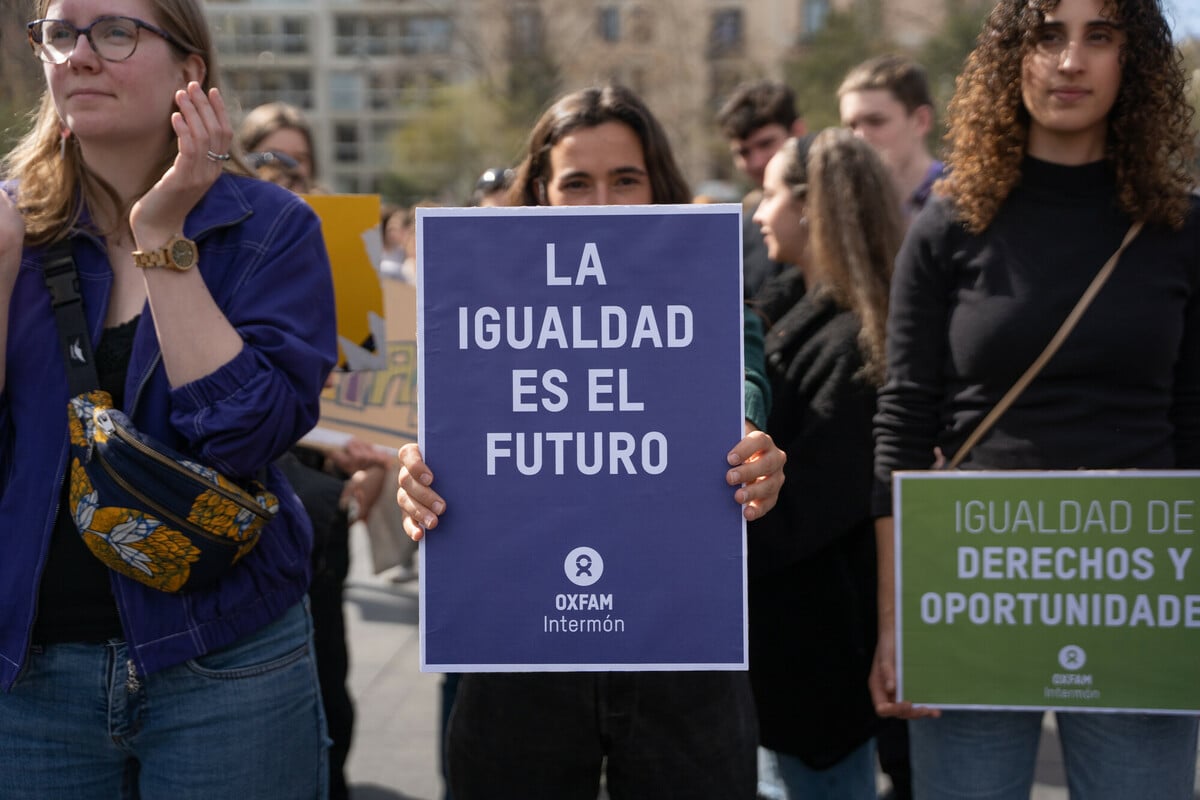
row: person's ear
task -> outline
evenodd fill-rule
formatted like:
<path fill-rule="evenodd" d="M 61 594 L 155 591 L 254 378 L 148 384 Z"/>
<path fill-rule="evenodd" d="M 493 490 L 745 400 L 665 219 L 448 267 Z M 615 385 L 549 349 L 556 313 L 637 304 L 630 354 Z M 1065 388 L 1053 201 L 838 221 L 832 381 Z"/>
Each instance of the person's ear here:
<path fill-rule="evenodd" d="M 921 105 L 912 112 L 913 121 L 922 139 L 926 138 L 932 129 L 933 121 L 933 111 L 931 106 L 927 105 Z"/>
<path fill-rule="evenodd" d="M 804 136 L 807 132 L 807 127 L 805 121 L 802 117 L 798 117 L 792 124 L 790 131 L 790 136 L 798 138 Z"/>
<path fill-rule="evenodd" d="M 203 86 L 205 80 L 207 75 L 207 66 L 204 60 L 199 54 L 193 53 L 189 53 L 182 62 L 182 70 L 183 86 L 186 86 L 190 81 L 195 81 Z"/>

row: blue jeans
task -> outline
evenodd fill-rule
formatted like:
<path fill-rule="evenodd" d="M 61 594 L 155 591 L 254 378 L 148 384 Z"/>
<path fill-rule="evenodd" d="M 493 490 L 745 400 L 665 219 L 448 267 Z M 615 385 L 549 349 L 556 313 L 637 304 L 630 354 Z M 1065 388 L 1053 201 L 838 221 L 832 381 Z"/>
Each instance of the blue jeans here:
<path fill-rule="evenodd" d="M 327 740 L 311 646 L 311 625 L 305 605 L 297 605 L 270 625 L 224 649 L 147 676 L 131 675 L 125 642 L 57 644 L 34 649 L 26 669 L 9 694 L 0 693 L 0 797 L 10 800 L 209 800 L 236 797 L 259 800 L 304 800 L 324 798 L 327 792 Z"/>
<path fill-rule="evenodd" d="M 1084 800 L 1127 800 L 1131 798 L 1153 798 L 1157 800 L 1193 800 L 1197 746 L 1197 716 L 1057 712 L 1057 720 L 1070 796 Z M 909 722 L 914 796 L 917 800 L 946 800 L 969 797 L 973 800 L 1028 800 L 1031 793 L 1043 716 L 1042 712 L 945 711 L 940 719 L 925 719 Z"/>
<path fill-rule="evenodd" d="M 557 673 L 463 674 L 459 686 L 449 725 L 448 760 L 450 783 L 455 800 L 529 800 L 536 797 L 557 800 L 596 800 L 602 769 L 611 799 L 671 798 L 681 800 L 754 800 L 757 723 L 748 676 L 746 672 L 626 672 L 622 673 Z"/>
<path fill-rule="evenodd" d="M 874 739 L 870 739 L 831 767 L 821 770 L 811 768 L 798 757 L 762 747 L 758 748 L 758 800 L 876 800 L 875 762 L 876 752 Z"/>

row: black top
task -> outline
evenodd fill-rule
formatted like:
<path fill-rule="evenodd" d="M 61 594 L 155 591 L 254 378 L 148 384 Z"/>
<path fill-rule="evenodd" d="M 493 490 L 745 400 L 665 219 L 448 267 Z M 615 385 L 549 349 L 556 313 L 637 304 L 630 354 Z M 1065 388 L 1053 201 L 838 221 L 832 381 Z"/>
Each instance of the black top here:
<path fill-rule="evenodd" d="M 1040 353 L 1129 228 L 1130 219 L 1115 206 L 1116 180 L 1107 162 L 1071 167 L 1025 158 L 1021 180 L 985 232 L 974 236 L 953 220 L 947 200 L 936 198 L 917 218 L 896 260 L 888 327 L 888 381 L 881 391 L 875 430 L 876 514 L 890 514 L 890 477 L 893 470 L 930 468 L 938 446 L 949 459 L 977 424 Z M 963 469 L 1192 469 L 1200 467 L 1200 200 L 1196 200 L 1181 232 L 1149 224 L 1132 244 L 1063 347 L 962 463 Z"/>
<path fill-rule="evenodd" d="M 69 469 L 61 492 L 55 528 L 51 538 L 49 555 L 40 585 L 37 614 L 32 641 L 37 644 L 68 642 L 101 642 L 124 637 L 110 582 L 110 570 L 88 550 L 73 521 L 68 503 L 70 479 Z M 125 380 L 139 317 L 105 330 L 95 350 L 95 358 L 100 388 L 112 395 L 114 407 L 123 408 Z M 68 413 L 64 402 L 63 413 Z"/>
<path fill-rule="evenodd" d="M 875 388 L 859 376 L 863 361 L 857 340 L 861 325 L 856 315 L 823 298 L 806 295 L 799 271 L 791 267 L 764 287 L 755 306 L 769 323 L 765 338 L 766 363 L 774 399 L 767 430 L 789 455 L 779 501 L 770 514 L 748 525 L 750 676 L 757 703 L 761 744 L 773 750 L 794 755 L 816 770 L 830 767 L 874 735 L 877 720 L 866 688 L 876 638 L 875 549 L 870 503 L 872 484 L 871 420 L 875 410 Z"/>

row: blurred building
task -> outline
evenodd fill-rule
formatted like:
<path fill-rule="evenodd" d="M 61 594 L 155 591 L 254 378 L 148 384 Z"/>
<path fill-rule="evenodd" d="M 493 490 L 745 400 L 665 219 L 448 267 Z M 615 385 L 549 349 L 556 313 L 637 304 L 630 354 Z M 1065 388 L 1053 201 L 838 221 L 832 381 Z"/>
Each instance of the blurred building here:
<path fill-rule="evenodd" d="M 205 4 L 214 30 L 227 92 L 238 110 L 246 111 L 261 103 L 280 100 L 294 104 L 307 112 L 316 133 L 321 181 L 338 191 L 376 191 L 376 176 L 390 166 L 390 137 L 427 95 L 430 88 L 465 79 L 473 72 L 459 32 L 462 2 L 410 2 L 403 0 L 217 0 Z"/>
<path fill-rule="evenodd" d="M 373 191 L 393 160 L 394 136 L 438 87 L 473 81 L 518 89 L 539 79 L 538 69 L 554 70 L 562 92 L 607 79 L 623 82 L 642 94 L 666 126 L 686 174 L 693 183 L 727 174 L 728 153 L 714 134 L 713 115 L 722 98 L 741 80 L 758 77 L 782 78 L 785 63 L 805 37 L 820 26 L 829 10 L 870 2 L 899 43 L 914 41 L 939 23 L 943 0 L 881 0 L 209 0 L 206 5 L 215 30 L 227 92 L 242 111 L 266 101 L 285 100 L 305 109 L 315 126 L 322 181 L 338 191 Z"/>

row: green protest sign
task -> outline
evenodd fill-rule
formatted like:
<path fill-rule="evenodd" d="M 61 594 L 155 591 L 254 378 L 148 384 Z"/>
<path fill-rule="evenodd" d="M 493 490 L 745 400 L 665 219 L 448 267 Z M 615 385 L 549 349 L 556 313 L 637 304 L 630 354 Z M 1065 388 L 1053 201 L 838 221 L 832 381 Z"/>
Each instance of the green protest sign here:
<path fill-rule="evenodd" d="M 1200 503 L 1200 472 L 1078 472 L 909 472 L 895 474 L 897 658 L 900 698 L 922 705 L 1012 708 L 1074 708 L 1194 712 L 1200 708 Z"/>

